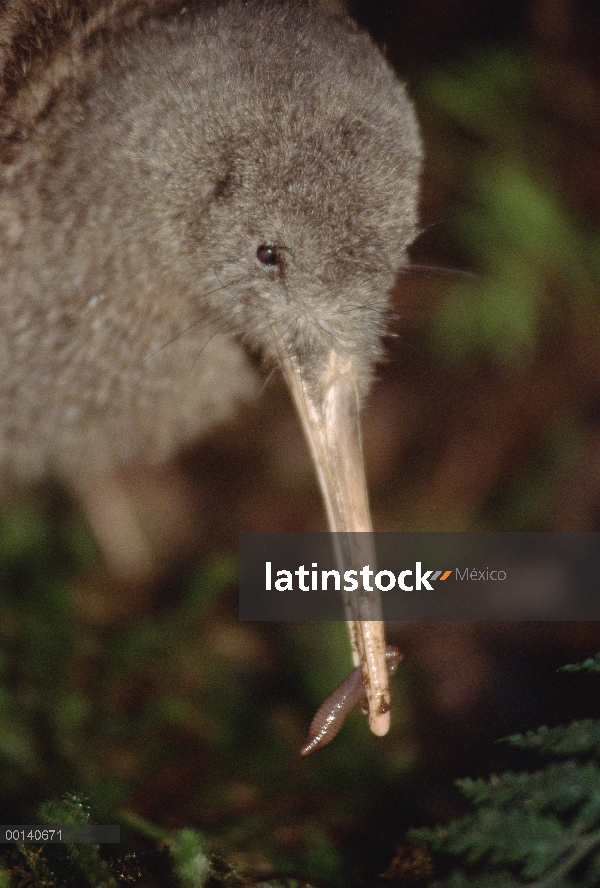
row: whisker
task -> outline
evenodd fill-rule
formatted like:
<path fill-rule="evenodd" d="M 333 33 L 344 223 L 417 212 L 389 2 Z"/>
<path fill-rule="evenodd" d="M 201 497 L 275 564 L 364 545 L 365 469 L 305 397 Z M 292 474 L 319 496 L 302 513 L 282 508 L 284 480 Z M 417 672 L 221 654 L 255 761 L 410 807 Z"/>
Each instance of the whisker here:
<path fill-rule="evenodd" d="M 329 331 L 325 329 L 319 321 L 314 318 L 311 318 L 310 315 L 306 315 L 310 321 L 312 321 L 321 332 L 325 339 L 329 340 L 330 343 L 333 347 L 335 344 L 335 339 L 333 334 Z"/>
<path fill-rule="evenodd" d="M 206 321 L 206 316 L 195 321 L 176 335 L 143 358 L 143 362 L 145 362 L 153 357 L 165 348 L 172 344 L 185 335 Z M 230 286 L 241 282 L 250 276 L 244 275 L 225 284 L 220 283 L 220 286 L 204 292 L 201 296 L 208 296 L 227 288 Z M 215 272 L 218 281 L 219 279 Z"/>
<path fill-rule="evenodd" d="M 160 346 L 148 355 L 142 359 L 145 362 L 153 357 L 165 348 L 172 344 L 185 335 L 203 323 L 204 319 L 199 319 L 177 334 L 172 338 Z"/>
<path fill-rule="evenodd" d="M 215 270 L 213 268 L 213 273 L 219 282 L 219 286 L 214 288 L 210 290 L 207 290 L 202 293 L 202 296 L 208 296 L 223 289 L 227 289 L 228 287 L 238 283 L 242 282 L 246 279 L 249 279 L 250 275 L 249 274 L 245 274 L 226 283 L 223 283 L 217 275 Z"/>
<path fill-rule="evenodd" d="M 268 374 L 263 383 L 260 390 L 259 397 L 261 397 L 269 384 L 273 378 L 278 368 L 276 364 L 271 369 Z"/>
<path fill-rule="evenodd" d="M 451 226 L 453 222 L 459 217 L 459 213 L 455 212 L 451 213 L 447 213 L 442 217 L 419 228 L 414 243 L 418 243 L 419 239 L 433 230 L 447 225 Z"/>
<path fill-rule="evenodd" d="M 228 326 L 228 322 L 224 321 L 207 339 L 202 345 L 199 350 L 190 368 L 189 375 L 192 373 L 197 362 L 208 345 L 216 335 L 218 335 Z"/>
<path fill-rule="evenodd" d="M 468 278 L 481 278 L 481 275 L 470 270 L 439 266 L 431 266 L 422 264 L 412 263 L 398 269 L 398 273 L 404 275 L 409 275 L 412 273 L 426 275 L 444 277 L 442 276 Z"/>
<path fill-rule="evenodd" d="M 194 368 L 202 353 L 215 336 L 222 332 L 223 329 L 228 325 L 228 321 L 223 321 L 205 342 L 200 349 L 194 360 L 190 369 L 190 376 Z M 222 282 L 215 268 L 213 268 L 213 273 L 219 282 L 220 286 L 207 293 L 217 292 L 224 289 L 229 291 L 229 287 L 242 281 L 248 279 L 249 275 L 243 275 L 226 283 Z"/>

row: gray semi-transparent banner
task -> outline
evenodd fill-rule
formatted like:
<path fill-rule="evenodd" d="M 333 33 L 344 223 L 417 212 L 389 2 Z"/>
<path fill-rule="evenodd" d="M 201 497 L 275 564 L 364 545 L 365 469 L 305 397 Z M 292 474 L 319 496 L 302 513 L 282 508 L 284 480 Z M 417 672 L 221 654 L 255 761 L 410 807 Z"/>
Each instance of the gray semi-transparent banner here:
<path fill-rule="evenodd" d="M 380 595 L 383 619 L 419 621 L 498 620 L 600 620 L 600 533 L 413 533 L 334 534 L 324 533 L 240 533 L 240 564 L 239 615 L 241 620 L 284 621 L 345 620 L 343 600 Z M 367 563 L 359 563 L 343 553 L 370 552 Z M 372 545 L 364 545 L 366 536 L 371 537 Z"/>

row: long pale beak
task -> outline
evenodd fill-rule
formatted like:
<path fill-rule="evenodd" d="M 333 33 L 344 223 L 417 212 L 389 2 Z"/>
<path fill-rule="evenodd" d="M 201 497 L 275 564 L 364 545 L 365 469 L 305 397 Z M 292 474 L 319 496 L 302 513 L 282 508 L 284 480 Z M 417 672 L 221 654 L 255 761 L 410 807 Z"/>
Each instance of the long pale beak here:
<path fill-rule="evenodd" d="M 281 336 L 275 332 L 281 367 L 293 397 L 313 458 L 326 508 L 330 531 L 352 533 L 350 537 L 336 538 L 337 558 L 342 570 L 350 568 L 358 570 L 364 565 L 375 566 L 375 553 L 364 469 L 360 431 L 357 376 L 353 359 L 341 356 L 332 350 L 318 384 L 318 392 L 311 394 L 302 375 L 296 358 L 290 355 Z M 381 737 L 389 731 L 390 694 L 385 652 L 385 637 L 379 594 L 373 585 L 372 593 L 361 589 L 354 593 L 347 593 L 344 602 L 346 610 L 354 663 L 361 666 L 367 696 L 370 729 Z"/>

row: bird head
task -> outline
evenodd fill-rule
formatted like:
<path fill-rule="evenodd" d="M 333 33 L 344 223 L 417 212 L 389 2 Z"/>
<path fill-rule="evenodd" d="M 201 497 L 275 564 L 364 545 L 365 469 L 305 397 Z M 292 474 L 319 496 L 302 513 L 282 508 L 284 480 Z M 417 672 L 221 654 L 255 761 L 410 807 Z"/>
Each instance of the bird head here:
<path fill-rule="evenodd" d="M 333 19 L 308 7 L 255 6 L 250 35 L 247 30 L 247 9 L 235 2 L 217 10 L 201 37 L 214 67 L 203 65 L 198 74 L 204 80 L 208 71 L 219 90 L 211 90 L 209 81 L 202 83 L 201 121 L 187 111 L 178 130 L 184 138 L 175 149 L 177 172 L 169 185 L 179 219 L 186 220 L 180 234 L 192 263 L 197 260 L 204 284 L 207 265 L 213 272 L 211 309 L 226 320 L 249 347 L 269 361 L 280 362 L 282 349 L 301 370 L 304 384 L 319 401 L 323 371 L 330 365 L 332 351 L 354 365 L 360 399 L 366 393 L 380 346 L 390 290 L 416 231 L 416 205 L 421 152 L 415 115 L 403 87 L 368 37 L 346 20 Z M 202 176 L 192 181 L 201 156 Z"/>

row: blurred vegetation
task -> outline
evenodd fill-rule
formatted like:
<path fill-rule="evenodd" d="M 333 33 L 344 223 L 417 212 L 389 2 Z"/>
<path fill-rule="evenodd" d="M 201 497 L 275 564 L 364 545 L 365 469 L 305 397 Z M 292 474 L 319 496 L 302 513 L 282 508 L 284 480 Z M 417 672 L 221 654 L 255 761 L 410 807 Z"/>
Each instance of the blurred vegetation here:
<path fill-rule="evenodd" d="M 424 85 L 424 98 L 445 118 L 447 127 L 460 135 L 460 148 L 446 154 L 437 146 L 436 163 L 453 165 L 452 176 L 458 178 L 467 193 L 465 205 L 450 228 L 456 246 L 480 274 L 452 288 L 437 311 L 431 330 L 437 353 L 454 361 L 483 352 L 518 371 L 540 356 L 549 338 L 566 340 L 576 336 L 600 340 L 600 227 L 587 224 L 573 206 L 569 206 L 553 164 L 560 134 L 548 127 L 540 110 L 541 96 L 540 68 L 533 57 L 521 48 L 482 52 L 456 68 L 429 76 Z"/>
<path fill-rule="evenodd" d="M 283 638 L 237 622 L 234 605 L 235 559 L 223 555 L 169 588 L 169 600 L 149 607 L 143 616 L 109 625 L 105 618 L 98 629 L 89 618 L 86 600 L 100 583 L 110 600 L 110 579 L 99 565 L 90 536 L 73 511 L 67 508 L 60 523 L 44 512 L 23 508 L 0 519 L 0 642 L 2 655 L 0 697 L 0 787 L 3 823 L 45 823 L 66 789 L 81 795 L 97 823 L 124 823 L 126 837 L 141 831 L 150 840 L 165 844 L 166 829 L 187 824 L 199 827 L 208 852 L 216 848 L 253 872 L 279 872 L 341 884 L 355 854 L 339 848 L 339 836 L 371 816 L 380 792 L 403 784 L 408 757 L 406 743 L 384 751 L 368 744 L 366 720 L 356 715 L 338 744 L 307 763 L 298 754 L 312 712 L 347 670 L 346 626 L 305 627 L 287 632 Z M 23 848 L 18 866 L 8 846 L 2 846 L 14 874 L 31 871 L 31 885 L 116 885 L 114 868 L 101 877 L 102 858 L 78 845 L 72 855 L 60 857 L 70 876 L 51 876 L 58 851 L 52 846 L 51 861 Z M 199 866 L 196 832 L 174 832 L 169 846 L 181 886 L 201 885 L 212 871 L 191 877 L 190 872 Z M 130 871 L 142 865 L 136 859 L 122 864 L 124 850 L 113 865 Z M 88 882 L 77 875 L 86 860 Z M 38 806 L 50 799 L 43 821 Z"/>
<path fill-rule="evenodd" d="M 476 812 L 440 827 L 410 831 L 409 838 L 416 843 L 426 843 L 435 853 L 462 859 L 462 869 L 454 869 L 446 879 L 432 882 L 432 886 L 498 888 L 527 885 L 533 888 L 567 887 L 590 888 L 600 885 L 600 720 L 590 719 L 552 728 L 544 727 L 504 739 L 513 746 L 565 759 L 535 772 L 505 773 L 483 780 L 464 779 L 457 782 L 461 792 L 475 806 Z M 593 672 L 600 672 L 600 654 L 578 666 Z"/>
<path fill-rule="evenodd" d="M 573 57 L 556 55 L 522 42 L 476 50 L 462 60 L 425 75 L 415 91 L 428 148 L 424 184 L 426 250 L 417 244 L 417 261 L 465 269 L 462 274 L 445 274 L 448 286 L 429 287 L 430 310 L 418 316 L 422 336 L 418 358 L 409 352 L 416 345 L 400 324 L 398 354 L 404 370 L 384 382 L 403 408 L 389 404 L 388 422 L 398 435 L 393 478 L 382 478 L 381 489 L 392 491 L 385 516 L 386 529 L 471 530 L 597 530 L 599 525 L 600 473 L 600 223 L 600 185 L 591 170 L 600 168 L 597 130 L 600 87 Z M 401 318 L 407 283 L 400 281 L 396 307 Z"/>
<path fill-rule="evenodd" d="M 15 844 L 8 849 L 4 868 L 0 872 L 0 885 L 9 885 L 11 878 L 20 885 L 41 886 L 48 888 L 115 888 L 119 885 L 171 886 L 177 888 L 243 888 L 248 883 L 221 859 L 205 852 L 202 838 L 197 831 L 187 828 L 170 833 L 153 825 L 134 815 L 127 815 L 122 818 L 129 829 L 146 839 L 148 848 L 123 851 L 120 845 L 32 843 Z M 89 804 L 83 796 L 69 795 L 57 802 L 47 802 L 40 806 L 38 820 L 40 825 L 92 824 Z M 297 882 L 291 879 L 284 884 L 276 881 L 254 881 L 263 888 L 296 888 Z"/>

